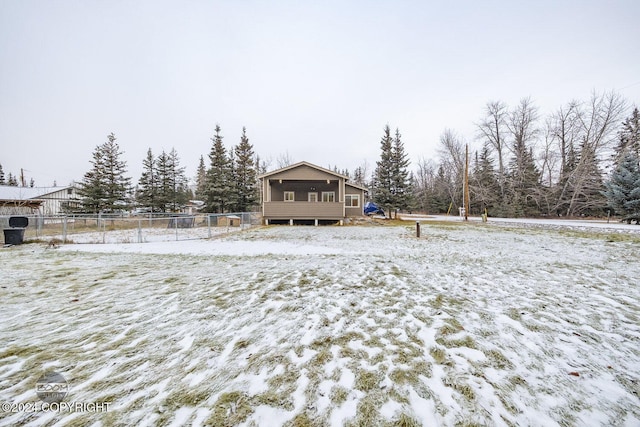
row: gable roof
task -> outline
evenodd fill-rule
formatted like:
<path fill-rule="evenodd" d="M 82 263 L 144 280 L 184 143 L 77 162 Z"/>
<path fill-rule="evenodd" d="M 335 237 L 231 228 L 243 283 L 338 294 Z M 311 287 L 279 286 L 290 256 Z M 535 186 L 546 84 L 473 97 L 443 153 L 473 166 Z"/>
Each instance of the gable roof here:
<path fill-rule="evenodd" d="M 70 188 L 73 186 L 44 187 L 23 187 L 0 185 L 0 200 L 15 200 L 20 201 L 37 199 L 43 196 L 60 191 Z"/>
<path fill-rule="evenodd" d="M 334 176 L 348 180 L 349 177 L 328 169 L 323 168 L 305 161 L 303 161 L 295 164 L 284 167 L 258 176 L 259 179 L 265 178 L 269 176 L 273 175 L 297 168 L 302 166 L 306 166 Z"/>
<path fill-rule="evenodd" d="M 345 182 L 345 185 L 356 188 L 357 189 L 362 190 L 368 192 L 369 190 L 365 187 L 358 184 L 353 183 L 349 182 Z"/>

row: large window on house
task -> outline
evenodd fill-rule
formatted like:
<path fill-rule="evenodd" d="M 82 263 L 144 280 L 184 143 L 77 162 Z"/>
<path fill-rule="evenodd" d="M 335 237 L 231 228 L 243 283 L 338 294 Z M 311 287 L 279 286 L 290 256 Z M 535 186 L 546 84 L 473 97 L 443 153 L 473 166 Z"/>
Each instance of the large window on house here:
<path fill-rule="evenodd" d="M 346 196 L 345 194 L 345 206 L 348 207 L 359 207 L 360 205 L 360 196 L 356 194 L 350 194 L 352 195 L 347 194 Z"/>
<path fill-rule="evenodd" d="M 287 202 L 293 202 L 295 199 L 295 192 L 291 191 L 285 191 L 284 194 L 284 201 Z"/>
<path fill-rule="evenodd" d="M 335 192 L 322 192 L 322 202 L 335 202 Z"/>

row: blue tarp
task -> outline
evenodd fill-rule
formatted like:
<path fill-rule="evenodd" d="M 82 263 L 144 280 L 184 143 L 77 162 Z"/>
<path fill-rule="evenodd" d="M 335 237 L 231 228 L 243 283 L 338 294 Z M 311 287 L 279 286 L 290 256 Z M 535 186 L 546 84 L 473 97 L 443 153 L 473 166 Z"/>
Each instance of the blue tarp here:
<path fill-rule="evenodd" d="M 384 211 L 378 206 L 375 203 L 371 202 L 367 202 L 364 207 L 364 212 L 366 215 L 377 214 L 384 215 Z"/>

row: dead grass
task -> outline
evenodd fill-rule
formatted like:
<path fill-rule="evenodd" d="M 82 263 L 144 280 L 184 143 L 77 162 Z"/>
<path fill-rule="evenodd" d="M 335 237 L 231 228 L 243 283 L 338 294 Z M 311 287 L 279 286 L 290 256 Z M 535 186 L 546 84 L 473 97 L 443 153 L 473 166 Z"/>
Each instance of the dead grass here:
<path fill-rule="evenodd" d="M 443 384 L 454 389 L 468 401 L 473 401 L 477 398 L 475 392 L 472 387 L 465 383 L 460 378 L 456 378 L 450 375 L 448 375 L 443 378 Z"/>
<path fill-rule="evenodd" d="M 475 425 L 488 420 L 483 411 L 501 411 L 492 422 L 519 425 L 530 403 L 556 419 L 568 415 L 569 424 L 581 420 L 574 415 L 587 411 L 573 400 L 562 401 L 554 411 L 542 400 L 556 392 L 585 397 L 586 370 L 582 378 L 545 378 L 544 388 L 537 383 L 549 361 L 558 360 L 563 349 L 536 332 L 556 334 L 561 327 L 578 350 L 611 344 L 610 336 L 595 331 L 617 327 L 616 336 L 632 339 L 636 305 L 632 294 L 617 288 L 613 280 L 630 282 L 637 269 L 630 268 L 625 279 L 601 269 L 580 269 L 567 257 L 557 256 L 558 266 L 540 259 L 544 275 L 563 274 L 572 269 L 585 290 L 615 301 L 616 314 L 588 307 L 581 295 L 574 295 L 591 319 L 568 306 L 561 309 L 548 302 L 556 296 L 539 280 L 535 292 L 519 285 L 544 277 L 525 262 L 509 264 L 497 273 L 517 274 L 509 277 L 491 274 L 497 269 L 481 260 L 472 275 L 454 252 L 451 260 L 437 260 L 439 252 L 417 267 L 418 252 L 431 250 L 432 241 L 408 239 L 404 233 L 380 228 L 374 232 L 402 234 L 402 244 L 416 244 L 409 254 L 394 254 L 393 260 L 379 254 L 331 258 L 326 265 L 314 263 L 314 270 L 296 274 L 279 264 L 304 264 L 294 256 L 264 258 L 144 256 L 123 263 L 121 255 L 90 255 L 51 250 L 33 261 L 33 280 L 21 266 L 20 287 L 2 291 L 9 311 L 14 298 L 26 313 L 33 295 L 50 301 L 24 318 L 33 325 L 26 329 L 16 315 L 13 330 L 29 330 L 32 347 L 13 336 L 8 347 L 0 348 L 0 365 L 37 372 L 53 363 L 66 368 L 65 375 L 73 384 L 84 384 L 77 399 L 117 401 L 123 411 L 94 420 L 105 425 L 172 424 L 180 407 L 211 410 L 206 426 L 257 425 L 251 414 L 261 405 L 297 413 L 289 415 L 287 426 L 327 426 L 333 413 L 344 410 L 357 411 L 352 419 L 339 421 L 341 425 L 404 426 L 421 425 L 412 409 L 414 392 L 435 406 L 435 417 L 443 424 Z M 639 391 L 628 361 L 618 357 L 624 350 L 633 363 L 635 352 L 623 349 L 605 355 L 617 358 L 615 368 L 605 369 L 624 401 L 594 404 L 593 412 L 613 419 L 614 407 L 624 411 L 618 419 L 635 421 L 638 412 L 628 403 Z M 19 372 L 4 379 L 16 396 L 32 389 L 31 380 Z M 51 314 L 60 325 L 47 334 L 47 349 L 37 348 L 42 339 L 37 335 Z M 103 366 L 115 365 L 106 380 L 100 376 L 96 361 Z M 56 277 L 58 293 L 37 283 Z M 81 416 L 60 421 L 77 425 L 95 421 Z M 195 338 L 190 348 L 182 350 L 181 338 L 188 334 Z M 398 409 L 394 414 L 380 410 L 390 398 Z M 602 377 L 601 366 L 590 359 L 591 375 Z M 80 301 L 69 306 L 67 293 L 79 293 Z M 505 314 L 524 325 L 516 330 L 501 314 Z M 439 231 L 454 241 L 463 240 L 460 234 Z M 256 395 L 246 385 L 265 384 Z M 525 348 L 521 344 L 528 337 L 538 345 Z M 223 284 L 213 279 L 217 273 L 230 279 Z M 91 300 L 101 293 L 108 294 L 92 306 Z M 79 271 L 86 275 L 86 284 L 76 280 Z M 599 288 L 585 287 L 594 276 Z M 558 289 L 563 298 L 574 297 L 569 291 Z M 592 326 L 594 339 L 580 328 Z M 478 353 L 464 348 L 480 349 L 485 356 L 478 361 Z M 452 406 L 444 396 L 451 394 L 456 401 Z M 159 263 L 167 266 L 167 272 L 157 272 Z M 363 286 L 362 278 L 369 278 L 371 287 Z M 188 381 L 205 379 L 191 388 Z M 581 334 L 580 339 L 571 337 L 572 330 Z M 172 269 L 174 260 L 184 271 Z M 340 386 L 354 380 L 353 388 Z M 613 247 L 600 241 L 598 248 Z M 442 396 L 442 383 L 449 387 Z M 552 323 L 553 330 L 541 329 Z"/>
<path fill-rule="evenodd" d="M 243 393 L 239 391 L 234 391 L 221 394 L 215 404 L 213 411 L 206 424 L 213 427 L 227 427 L 236 425 L 246 420 L 249 415 L 254 411 L 249 402 L 248 397 Z"/>
<path fill-rule="evenodd" d="M 173 391 L 165 398 L 163 406 L 172 411 L 174 411 L 183 407 L 194 407 L 206 401 L 210 396 L 210 392 L 203 390 L 194 390 L 182 388 Z"/>
<path fill-rule="evenodd" d="M 258 394 L 251 399 L 251 403 L 255 406 L 261 405 L 265 405 L 273 407 L 279 407 L 285 410 L 293 410 L 293 402 L 290 394 L 285 392 L 277 393 L 270 390 L 263 393 Z"/>
<path fill-rule="evenodd" d="M 513 369 L 514 365 L 503 355 L 503 353 L 498 350 L 493 349 L 491 350 L 485 350 L 484 353 L 487 357 L 489 361 L 489 364 L 495 368 L 504 370 L 509 369 Z"/>
<path fill-rule="evenodd" d="M 446 351 L 440 347 L 431 347 L 429 351 L 429 353 L 434 360 L 436 364 L 446 364 L 447 358 Z"/>
<path fill-rule="evenodd" d="M 410 416 L 404 413 L 402 413 L 390 423 L 390 427 L 422 427 L 423 425 L 421 422 Z"/>
<path fill-rule="evenodd" d="M 335 406 L 339 406 L 346 401 L 349 394 L 349 390 L 341 386 L 336 385 L 331 389 L 330 400 Z"/>
<path fill-rule="evenodd" d="M 291 420 L 285 423 L 282 427 L 319 427 L 321 424 L 313 421 L 307 414 L 303 412 L 303 413 L 297 415 Z"/>
<path fill-rule="evenodd" d="M 379 387 L 379 384 L 382 378 L 378 372 L 368 371 L 363 369 L 359 369 L 355 374 L 355 383 L 354 387 L 359 390 L 367 392 Z"/>
<path fill-rule="evenodd" d="M 388 400 L 388 396 L 386 394 L 378 393 L 369 393 L 359 401 L 356 411 L 356 416 L 352 420 L 345 422 L 345 427 L 368 427 L 376 425 L 380 423 L 379 420 L 380 419 L 379 408 Z"/>

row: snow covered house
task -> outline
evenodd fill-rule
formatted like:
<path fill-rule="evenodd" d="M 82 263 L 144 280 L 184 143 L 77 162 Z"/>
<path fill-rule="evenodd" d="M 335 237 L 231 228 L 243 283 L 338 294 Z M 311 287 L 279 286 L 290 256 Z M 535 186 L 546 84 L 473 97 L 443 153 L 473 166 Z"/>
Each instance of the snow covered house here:
<path fill-rule="evenodd" d="M 74 186 L 42 187 L 32 187 L 0 186 L 0 214 L 8 215 L 21 214 L 36 214 L 46 216 L 58 215 L 63 213 L 68 209 L 72 209 L 79 206 L 81 202 Z"/>
<path fill-rule="evenodd" d="M 363 216 L 363 206 L 366 188 L 349 182 L 349 177 L 304 161 L 258 176 L 261 180 L 262 215 L 265 223 L 313 224 L 317 225 L 321 222 L 338 222 L 343 223 L 346 218 L 352 217 Z"/>

